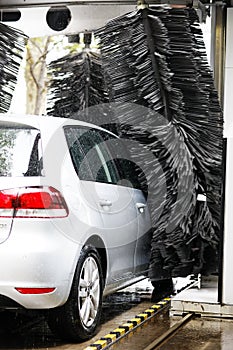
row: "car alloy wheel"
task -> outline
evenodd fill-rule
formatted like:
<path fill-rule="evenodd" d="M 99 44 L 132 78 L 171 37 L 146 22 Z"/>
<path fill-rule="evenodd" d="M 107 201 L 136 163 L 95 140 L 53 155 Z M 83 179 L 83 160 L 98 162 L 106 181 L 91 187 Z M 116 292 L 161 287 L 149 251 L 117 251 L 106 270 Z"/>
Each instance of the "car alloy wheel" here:
<path fill-rule="evenodd" d="M 83 341 L 91 338 L 96 334 L 100 321 L 102 305 L 103 283 L 103 278 L 100 255 L 96 249 L 92 246 L 88 245 L 83 248 L 80 254 L 70 294 L 66 303 L 62 306 L 50 311 L 48 317 L 48 322 L 51 329 L 54 332 L 61 338 L 71 341 Z"/>
<path fill-rule="evenodd" d="M 79 310 L 80 318 L 82 322 L 85 327 L 90 327 L 95 320 L 98 310 L 100 299 L 100 277 L 99 268 L 96 261 L 94 257 L 88 256 L 84 262 L 82 268 L 80 275 L 79 282 L 78 304 Z"/>

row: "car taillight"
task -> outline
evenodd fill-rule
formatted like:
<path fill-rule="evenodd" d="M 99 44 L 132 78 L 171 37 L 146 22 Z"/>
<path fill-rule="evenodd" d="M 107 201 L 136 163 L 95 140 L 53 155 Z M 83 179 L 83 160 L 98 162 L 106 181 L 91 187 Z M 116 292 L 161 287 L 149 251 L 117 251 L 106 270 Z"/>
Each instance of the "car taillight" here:
<path fill-rule="evenodd" d="M 52 187 L 44 187 L 33 187 L 17 188 L 8 190 L 4 190 L 0 191 L 0 217 L 5 217 L 28 218 L 32 217 L 43 218 L 60 218 L 68 216 L 68 211 L 67 206 L 63 197 L 59 191 Z"/>
<path fill-rule="evenodd" d="M 54 292 L 56 288 L 54 287 L 50 288 L 15 288 L 19 293 L 24 294 L 46 294 Z"/>

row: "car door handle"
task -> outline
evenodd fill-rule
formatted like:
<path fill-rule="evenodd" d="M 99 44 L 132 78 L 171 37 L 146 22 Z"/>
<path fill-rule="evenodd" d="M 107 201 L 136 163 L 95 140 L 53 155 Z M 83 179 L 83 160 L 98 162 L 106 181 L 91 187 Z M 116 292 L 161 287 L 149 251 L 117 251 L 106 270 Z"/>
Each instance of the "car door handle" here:
<path fill-rule="evenodd" d="M 109 200 L 107 200 L 103 199 L 99 201 L 100 206 L 112 206 L 112 202 Z"/>
<path fill-rule="evenodd" d="M 143 213 L 146 207 L 146 204 L 142 203 L 136 203 L 136 206 L 140 213 Z"/>

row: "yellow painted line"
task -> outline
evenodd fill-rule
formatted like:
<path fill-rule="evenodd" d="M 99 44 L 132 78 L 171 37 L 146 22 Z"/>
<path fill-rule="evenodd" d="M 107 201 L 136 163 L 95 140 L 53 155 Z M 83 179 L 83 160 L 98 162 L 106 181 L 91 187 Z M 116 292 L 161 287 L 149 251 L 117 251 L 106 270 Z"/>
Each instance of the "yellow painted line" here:
<path fill-rule="evenodd" d="M 171 299 L 172 298 L 164 298 L 164 299 L 153 305 L 152 306 L 136 316 L 125 323 L 124 323 L 103 337 L 86 348 L 83 350 L 104 350 L 105 348 L 109 348 L 109 345 L 110 346 L 120 338 L 124 336 L 139 326 L 147 320 L 156 315 L 159 311 L 163 309 L 163 306 L 168 305 Z"/>
<path fill-rule="evenodd" d="M 140 318 L 136 317 L 131 319 L 130 318 L 130 322 L 133 322 L 134 325 L 136 322 L 136 325 L 141 323 L 142 322 Z"/>
<path fill-rule="evenodd" d="M 121 328 L 117 328 L 113 330 L 112 333 L 120 333 L 120 335 L 124 335 L 126 333 L 125 329 Z"/>
<path fill-rule="evenodd" d="M 129 330 L 133 329 L 134 326 L 133 323 L 129 322 L 125 323 L 121 326 L 126 327 L 130 328 L 129 329 Z"/>
<path fill-rule="evenodd" d="M 152 314 L 155 313 L 155 310 L 153 309 L 147 309 L 144 311 Z"/>
<path fill-rule="evenodd" d="M 144 313 L 141 313 L 136 316 L 144 318 L 144 320 L 148 318 L 148 314 Z"/>
<path fill-rule="evenodd" d="M 95 342 L 86 348 L 84 349 L 87 350 L 95 350 L 104 349 L 108 344 L 107 340 L 100 339 L 100 340 L 95 341 Z"/>
<path fill-rule="evenodd" d="M 107 335 L 103 336 L 103 339 L 112 339 L 110 340 L 115 341 L 117 339 L 116 334 L 114 334 L 108 333 Z"/>
<path fill-rule="evenodd" d="M 156 309 L 160 309 L 161 307 L 161 305 L 152 305 L 151 308 Z M 166 303 L 165 302 L 165 304 L 166 304 Z"/>
<path fill-rule="evenodd" d="M 107 340 L 99 340 L 95 342 L 94 341 L 94 345 L 101 345 L 102 347 L 103 348 L 107 346 L 108 344 Z"/>

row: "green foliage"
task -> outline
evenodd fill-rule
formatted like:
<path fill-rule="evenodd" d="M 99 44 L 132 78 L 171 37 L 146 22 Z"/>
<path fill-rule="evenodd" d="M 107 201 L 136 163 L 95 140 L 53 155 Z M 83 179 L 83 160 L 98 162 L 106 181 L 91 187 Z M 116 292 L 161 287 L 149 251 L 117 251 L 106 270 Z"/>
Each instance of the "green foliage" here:
<path fill-rule="evenodd" d="M 12 160 L 10 153 L 11 150 L 14 145 L 15 139 L 15 133 L 13 130 L 1 129 L 0 132 L 0 176 L 5 176 L 10 173 L 9 172 L 11 168 L 11 164 Z"/>

